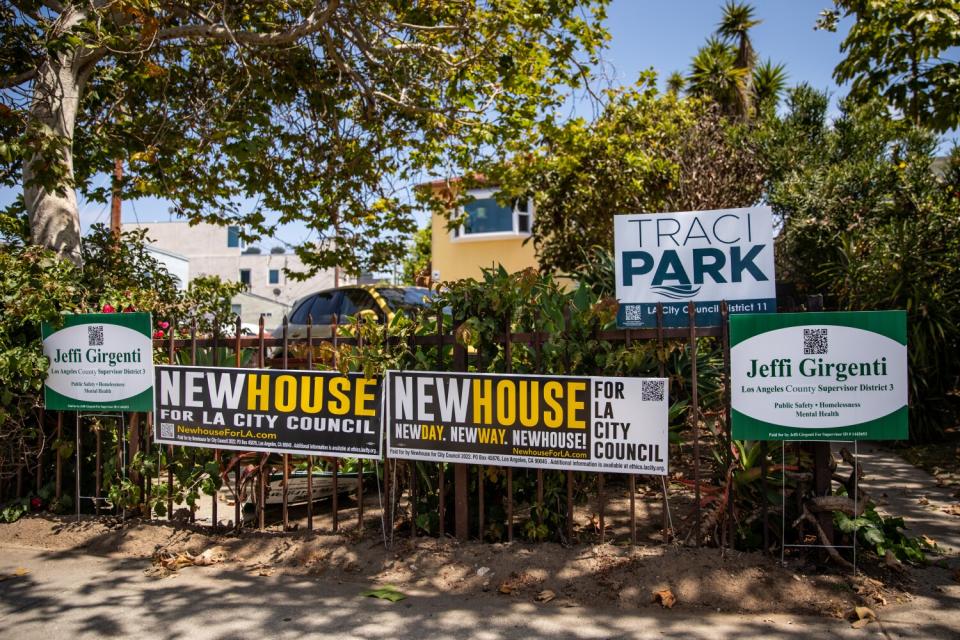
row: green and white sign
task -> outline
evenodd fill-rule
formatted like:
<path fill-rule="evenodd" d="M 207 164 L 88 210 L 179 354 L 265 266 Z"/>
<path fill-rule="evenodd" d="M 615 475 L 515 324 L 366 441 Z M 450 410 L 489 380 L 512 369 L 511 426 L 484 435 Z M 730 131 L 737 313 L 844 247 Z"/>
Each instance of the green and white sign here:
<path fill-rule="evenodd" d="M 106 313 L 102 314 L 69 314 L 64 316 L 63 326 L 59 328 L 43 323 L 42 330 L 44 356 L 49 358 L 50 364 L 44 390 L 46 409 L 65 410 L 152 411 L 153 368 L 151 330 L 151 317 L 149 313 Z"/>
<path fill-rule="evenodd" d="M 906 313 L 901 311 L 738 315 L 730 317 L 732 432 L 733 438 L 759 440 L 887 440 L 908 438 L 907 353 Z"/>

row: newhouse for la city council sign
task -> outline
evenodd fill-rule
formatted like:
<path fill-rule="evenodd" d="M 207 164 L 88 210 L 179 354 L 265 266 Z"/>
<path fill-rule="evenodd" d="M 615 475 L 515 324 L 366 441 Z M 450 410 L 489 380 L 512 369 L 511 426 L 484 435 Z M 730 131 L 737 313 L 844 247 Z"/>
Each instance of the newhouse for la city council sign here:
<path fill-rule="evenodd" d="M 730 316 L 732 432 L 733 438 L 759 440 L 815 440 L 904 439 L 908 438 L 906 313 L 902 311 L 879 311 Z"/>

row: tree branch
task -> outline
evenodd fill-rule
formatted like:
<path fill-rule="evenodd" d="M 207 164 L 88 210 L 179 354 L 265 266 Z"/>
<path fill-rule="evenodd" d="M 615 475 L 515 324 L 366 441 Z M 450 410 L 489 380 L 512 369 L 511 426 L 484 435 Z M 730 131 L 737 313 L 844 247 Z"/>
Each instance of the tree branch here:
<path fill-rule="evenodd" d="M 0 89 L 12 88 L 33 79 L 37 73 L 37 69 L 31 69 L 9 77 L 4 78 L 0 78 Z"/>
<path fill-rule="evenodd" d="M 221 25 L 187 25 L 160 30 L 157 34 L 157 40 L 162 41 L 180 39 L 208 39 L 260 46 L 278 45 L 291 43 L 305 36 L 316 32 L 325 26 L 339 5 L 339 0 L 329 0 L 326 8 L 322 9 L 318 0 L 310 14 L 301 22 L 287 30 L 264 33 L 258 33 L 247 31 L 233 31 Z"/>

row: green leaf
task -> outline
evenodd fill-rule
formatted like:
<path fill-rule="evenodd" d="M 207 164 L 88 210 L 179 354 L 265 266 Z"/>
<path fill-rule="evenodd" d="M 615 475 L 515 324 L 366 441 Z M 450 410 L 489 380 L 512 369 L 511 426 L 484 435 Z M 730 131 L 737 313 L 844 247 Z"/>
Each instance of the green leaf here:
<path fill-rule="evenodd" d="M 386 585 L 386 586 L 362 592 L 360 597 L 372 597 L 387 600 L 391 602 L 397 602 L 406 598 L 407 596 L 401 592 L 395 587 L 391 585 Z"/>

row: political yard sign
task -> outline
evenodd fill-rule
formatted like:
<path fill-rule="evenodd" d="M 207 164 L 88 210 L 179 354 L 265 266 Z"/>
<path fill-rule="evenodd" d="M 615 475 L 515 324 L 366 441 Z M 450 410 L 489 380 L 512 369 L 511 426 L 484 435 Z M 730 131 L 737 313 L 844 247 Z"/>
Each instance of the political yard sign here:
<path fill-rule="evenodd" d="M 155 441 L 165 444 L 224 449 L 311 455 L 315 454 L 342 457 L 377 458 L 381 457 L 380 381 L 357 374 L 343 375 L 337 372 L 299 371 L 157 365 L 156 372 L 154 423 Z"/>
<path fill-rule="evenodd" d="M 746 208 L 678 213 L 618 215 L 614 217 L 614 252 L 616 279 L 616 295 L 619 301 L 618 326 L 625 328 L 652 327 L 656 325 L 657 303 L 663 303 L 664 327 L 688 326 L 688 301 L 695 304 L 697 326 L 717 326 L 721 324 L 720 302 L 727 300 L 730 314 L 776 312 L 772 212 L 767 206 Z"/>
<path fill-rule="evenodd" d="M 730 318 L 732 434 L 737 439 L 770 440 L 815 440 L 904 439 L 908 438 L 906 313 L 902 311 L 845 312 L 734 316 Z"/>
<path fill-rule="evenodd" d="M 668 405 L 666 380 L 657 378 L 580 377 L 388 371 L 385 379 L 388 456 L 393 458 L 568 470 L 667 475 Z"/>
<path fill-rule="evenodd" d="M 149 313 L 107 313 L 103 314 L 66 314 L 60 328 L 44 322 L 41 327 L 44 354 L 50 361 L 44 388 L 45 409 L 52 410 L 99 411 L 150 411 L 152 407 L 153 368 L 151 330 L 151 317 Z"/>

